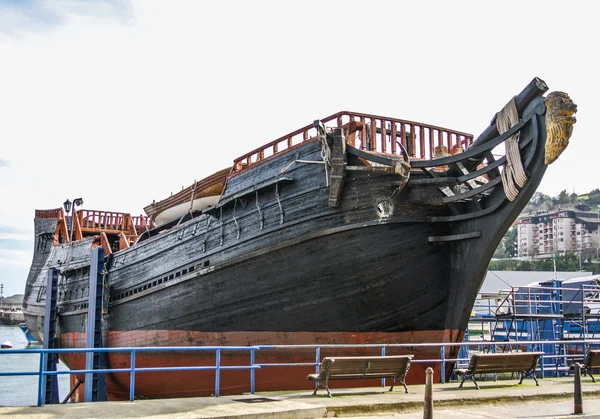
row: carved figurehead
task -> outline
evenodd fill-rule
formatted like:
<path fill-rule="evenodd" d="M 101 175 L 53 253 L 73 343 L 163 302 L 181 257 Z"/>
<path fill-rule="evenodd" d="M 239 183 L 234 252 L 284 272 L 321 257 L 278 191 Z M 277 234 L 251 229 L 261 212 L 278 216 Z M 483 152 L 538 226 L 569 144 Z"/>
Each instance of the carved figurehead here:
<path fill-rule="evenodd" d="M 577 110 L 577 106 L 571 99 L 567 93 L 555 91 L 549 94 L 546 98 L 546 124 L 547 134 L 545 156 L 545 164 L 550 164 L 555 161 L 566 148 L 569 142 L 573 129 L 573 125 L 576 121 L 574 115 Z"/>

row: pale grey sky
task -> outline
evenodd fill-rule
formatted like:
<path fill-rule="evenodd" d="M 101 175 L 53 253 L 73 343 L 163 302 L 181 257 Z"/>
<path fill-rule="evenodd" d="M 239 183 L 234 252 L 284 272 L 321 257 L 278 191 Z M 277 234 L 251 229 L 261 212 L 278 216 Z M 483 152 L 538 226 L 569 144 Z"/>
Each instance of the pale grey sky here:
<path fill-rule="evenodd" d="M 539 190 L 554 196 L 563 189 L 583 193 L 600 186 L 595 174 L 600 149 L 593 126 L 599 113 L 597 76 L 600 72 L 598 8 L 593 1 L 484 1 L 233 1 L 211 2 L 189 1 L 0 1 L 0 282 L 5 283 L 5 296 L 23 292 L 32 253 L 34 209 L 59 207 L 66 198 L 84 197 L 84 208 L 142 213 L 142 207 L 231 164 L 233 159 L 271 140 L 339 110 L 351 110 L 413 120 L 479 134 L 498 110 L 536 75 L 546 81 L 552 90 L 567 91 L 579 107 L 573 138 L 567 151 L 549 169 Z"/>

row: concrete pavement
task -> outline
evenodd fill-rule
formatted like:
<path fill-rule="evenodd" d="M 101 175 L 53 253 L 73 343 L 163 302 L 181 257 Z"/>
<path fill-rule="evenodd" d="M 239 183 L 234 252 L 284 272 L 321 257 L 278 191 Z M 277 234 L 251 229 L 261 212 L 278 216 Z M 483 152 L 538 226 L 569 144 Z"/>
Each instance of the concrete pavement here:
<path fill-rule="evenodd" d="M 97 418 L 101 417 L 130 418 L 140 417 L 161 419 L 182 418 L 317 418 L 326 416 L 367 417 L 375 415 L 386 415 L 404 419 L 422 417 L 424 385 L 409 386 L 409 394 L 405 394 L 401 386 L 390 393 L 387 388 L 377 387 L 345 389 L 332 388 L 333 398 L 327 398 L 325 390 L 319 390 L 320 396 L 311 396 L 312 391 L 272 392 L 249 395 L 178 399 L 148 400 L 139 400 L 132 402 L 112 402 L 58 405 L 51 405 L 40 407 L 0 407 L 0 417 L 53 419 L 58 418 Z M 465 389 L 458 389 L 458 383 L 438 384 L 434 385 L 434 417 L 451 417 L 450 412 L 457 413 L 461 418 L 502 417 L 567 417 L 572 413 L 573 395 L 573 377 L 542 379 L 538 388 L 531 379 L 518 386 L 517 380 L 489 381 L 480 381 L 481 390 L 476 390 L 471 383 L 465 383 Z M 582 377 L 582 387 L 585 413 L 599 415 L 600 383 L 595 384 L 587 377 Z M 571 405 L 571 411 L 555 413 L 563 416 L 540 415 L 535 405 L 549 405 L 553 403 L 563 403 L 561 410 Z M 526 414 L 525 406 L 533 406 L 532 416 L 512 416 L 509 409 L 504 412 L 510 416 L 494 416 L 493 408 L 516 406 L 516 412 Z M 586 402 L 592 407 L 586 411 Z M 439 412 L 446 412 L 443 416 Z"/>

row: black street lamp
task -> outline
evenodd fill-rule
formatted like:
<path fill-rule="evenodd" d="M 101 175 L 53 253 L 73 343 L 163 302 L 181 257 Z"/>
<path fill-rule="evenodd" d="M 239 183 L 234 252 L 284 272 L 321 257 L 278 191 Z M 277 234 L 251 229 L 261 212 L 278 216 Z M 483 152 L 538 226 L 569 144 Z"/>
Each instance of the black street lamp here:
<path fill-rule="evenodd" d="M 67 215 L 70 213 L 72 203 L 71 202 L 68 198 L 63 204 L 63 206 Z"/>
<path fill-rule="evenodd" d="M 63 204 L 63 206 L 68 217 L 72 207 L 73 211 L 73 214 L 71 220 L 71 229 L 69 235 L 69 241 L 72 241 L 73 230 L 74 228 L 74 223 L 76 212 L 76 206 L 80 206 L 84 203 L 82 198 L 75 198 L 72 203 L 68 198 Z"/>

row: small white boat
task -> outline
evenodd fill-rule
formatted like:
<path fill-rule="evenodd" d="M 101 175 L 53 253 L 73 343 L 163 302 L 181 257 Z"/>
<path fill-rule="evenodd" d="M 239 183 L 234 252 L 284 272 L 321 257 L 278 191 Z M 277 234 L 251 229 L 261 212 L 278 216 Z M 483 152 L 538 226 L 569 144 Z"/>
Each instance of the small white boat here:
<path fill-rule="evenodd" d="M 13 344 L 9 341 L 7 340 L 0 343 L 0 348 L 7 349 L 11 349 L 13 346 Z"/>

